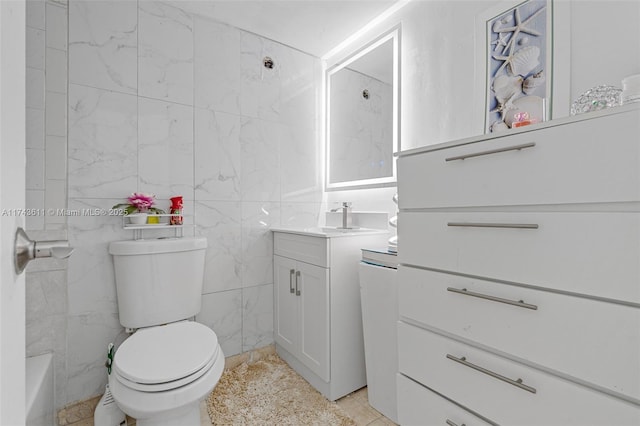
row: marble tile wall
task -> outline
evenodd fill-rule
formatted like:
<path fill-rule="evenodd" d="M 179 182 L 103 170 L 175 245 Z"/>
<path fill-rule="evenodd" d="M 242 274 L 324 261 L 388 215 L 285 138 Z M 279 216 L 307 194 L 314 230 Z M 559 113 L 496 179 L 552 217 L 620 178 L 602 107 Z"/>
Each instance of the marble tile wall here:
<path fill-rule="evenodd" d="M 44 213 L 26 217 L 27 230 L 41 231 L 63 230 L 67 227 L 64 215 L 47 214 L 50 208 L 55 210 L 66 207 L 66 139 L 67 133 L 66 110 L 67 78 L 67 0 L 28 0 L 27 5 L 27 26 L 26 30 L 27 46 L 26 63 L 27 69 L 26 108 L 26 143 L 27 157 L 26 194 L 27 206 Z"/>
<path fill-rule="evenodd" d="M 257 35 L 182 11 L 180 2 L 101 0 L 69 1 L 69 60 L 67 185 L 69 210 L 108 209 L 134 191 L 156 193 L 159 207 L 167 208 L 169 196 L 184 195 L 186 222 L 194 225 L 185 234 L 204 236 L 208 241 L 202 311 L 196 319 L 214 329 L 227 357 L 273 343 L 272 234 L 267 230 L 274 225 L 316 226 L 322 201 L 318 115 L 321 69 L 319 59 Z M 123 231 L 121 218 L 106 215 L 90 216 L 67 216 L 69 238 L 76 251 L 69 260 L 66 307 L 66 404 L 102 393 L 106 378 L 103 364 L 108 342 L 120 343 L 125 337 L 119 324 L 112 261 L 107 249 L 109 241 L 132 238 L 131 231 Z M 269 55 L 277 65 L 272 69 L 263 68 L 262 58 Z"/>
<path fill-rule="evenodd" d="M 26 216 L 26 230 L 32 240 L 67 239 L 66 217 L 58 211 L 66 206 L 66 178 L 67 124 L 66 120 L 67 88 L 67 0 L 26 0 L 26 64 L 27 68 L 26 107 L 26 207 L 34 213 Z M 66 401 L 67 275 L 67 264 L 65 260 L 42 259 L 29 265 L 26 272 L 26 356 L 33 356 L 53 351 L 54 359 L 54 375 L 56 405 L 63 405 Z"/>

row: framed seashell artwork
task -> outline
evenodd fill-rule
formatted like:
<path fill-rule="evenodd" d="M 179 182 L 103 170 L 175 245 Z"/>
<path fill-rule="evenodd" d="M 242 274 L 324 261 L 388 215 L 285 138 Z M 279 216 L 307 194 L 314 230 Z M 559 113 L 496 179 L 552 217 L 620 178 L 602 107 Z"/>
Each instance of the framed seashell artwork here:
<path fill-rule="evenodd" d="M 485 74 L 483 115 L 484 133 L 497 132 L 532 124 L 546 120 L 550 113 L 552 57 L 552 0 L 527 0 L 525 1 L 504 1 L 482 15 L 478 21 L 479 38 L 484 44 L 482 50 L 484 54 L 483 63 Z"/>

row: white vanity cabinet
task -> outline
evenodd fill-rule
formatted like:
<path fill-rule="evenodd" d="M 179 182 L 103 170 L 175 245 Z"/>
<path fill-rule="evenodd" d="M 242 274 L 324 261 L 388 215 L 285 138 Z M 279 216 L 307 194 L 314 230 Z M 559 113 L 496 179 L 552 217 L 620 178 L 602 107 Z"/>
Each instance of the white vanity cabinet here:
<path fill-rule="evenodd" d="M 573 425 L 639 425 L 640 417 L 640 108 L 635 104 L 510 131 L 402 152 L 398 162 L 400 211 L 398 232 L 400 241 L 398 278 L 399 292 L 399 421 L 403 424 L 421 424 L 425 412 L 444 425 L 451 416 L 469 420 L 464 424 Z M 457 414 L 450 404 L 467 412 Z"/>
<path fill-rule="evenodd" d="M 274 337 L 278 354 L 296 371 L 330 400 L 335 400 L 366 385 L 366 378 L 358 270 L 362 247 L 384 247 L 389 234 L 380 231 L 362 232 L 324 232 L 318 229 L 302 230 L 279 228 L 274 230 Z"/>

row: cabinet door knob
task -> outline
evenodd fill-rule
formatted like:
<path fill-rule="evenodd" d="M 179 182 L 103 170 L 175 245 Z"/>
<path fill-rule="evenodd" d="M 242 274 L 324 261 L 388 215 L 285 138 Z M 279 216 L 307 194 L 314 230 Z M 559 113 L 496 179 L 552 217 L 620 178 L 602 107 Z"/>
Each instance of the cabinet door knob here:
<path fill-rule="evenodd" d="M 295 292 L 296 296 L 300 296 L 301 295 L 301 291 L 299 285 L 299 279 L 301 275 L 300 271 L 296 271 L 296 278 L 295 283 L 296 281 L 295 288 Z"/>
<path fill-rule="evenodd" d="M 294 275 L 295 271 L 294 269 L 290 269 L 290 293 L 294 293 L 293 280 Z"/>

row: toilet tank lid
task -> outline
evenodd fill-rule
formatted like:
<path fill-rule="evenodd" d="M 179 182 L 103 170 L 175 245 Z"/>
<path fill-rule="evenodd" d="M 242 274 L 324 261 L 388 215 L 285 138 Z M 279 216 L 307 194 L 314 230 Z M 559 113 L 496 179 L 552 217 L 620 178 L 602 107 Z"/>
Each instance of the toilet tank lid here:
<path fill-rule="evenodd" d="M 147 239 L 120 241 L 114 241 L 109 244 L 109 253 L 113 255 L 141 255 L 159 253 L 181 252 L 206 249 L 207 245 L 207 238 L 159 238 L 157 239 Z"/>

